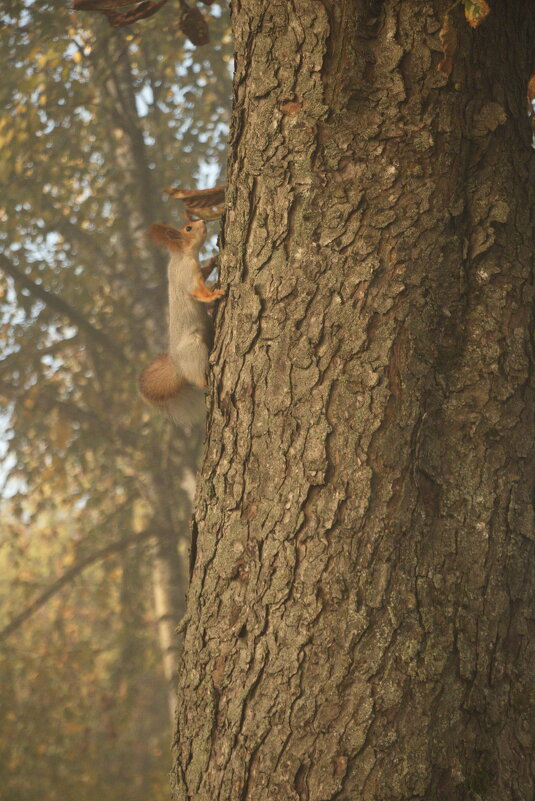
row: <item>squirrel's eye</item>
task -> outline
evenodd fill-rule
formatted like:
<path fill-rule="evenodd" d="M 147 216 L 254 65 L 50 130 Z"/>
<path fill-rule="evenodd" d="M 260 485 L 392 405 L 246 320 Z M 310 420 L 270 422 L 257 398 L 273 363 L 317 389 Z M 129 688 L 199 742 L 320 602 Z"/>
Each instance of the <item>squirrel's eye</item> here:
<path fill-rule="evenodd" d="M 187 225 L 185 230 L 188 232 L 192 230 L 192 226 L 191 225 Z"/>

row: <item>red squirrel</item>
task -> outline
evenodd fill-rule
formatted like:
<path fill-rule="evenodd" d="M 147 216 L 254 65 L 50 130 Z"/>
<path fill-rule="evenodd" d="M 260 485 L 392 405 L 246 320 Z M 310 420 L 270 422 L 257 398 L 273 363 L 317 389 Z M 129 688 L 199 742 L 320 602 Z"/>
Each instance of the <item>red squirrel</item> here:
<path fill-rule="evenodd" d="M 206 238 L 206 225 L 203 219 L 187 224 L 178 230 L 163 224 L 155 223 L 148 229 L 148 235 L 153 243 L 168 250 L 170 257 L 168 269 L 169 321 L 169 352 L 156 357 L 150 365 L 144 369 L 139 378 L 139 391 L 144 399 L 166 413 L 178 424 L 188 424 L 202 420 L 204 413 L 204 390 L 207 385 L 208 360 L 213 338 L 213 326 L 206 305 L 220 298 L 224 293 L 219 289 L 212 290 L 205 284 L 203 272 L 208 274 L 213 267 L 201 268 L 199 260 L 199 251 Z"/>

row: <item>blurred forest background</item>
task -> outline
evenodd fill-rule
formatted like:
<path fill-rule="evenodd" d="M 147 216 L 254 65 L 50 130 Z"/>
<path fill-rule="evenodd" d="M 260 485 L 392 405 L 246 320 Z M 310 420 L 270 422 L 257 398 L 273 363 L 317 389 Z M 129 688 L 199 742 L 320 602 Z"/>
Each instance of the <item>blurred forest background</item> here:
<path fill-rule="evenodd" d="M 166 256 L 146 244 L 143 231 L 155 220 L 181 225 L 180 202 L 166 198 L 162 190 L 170 184 L 202 188 L 223 180 L 230 107 L 232 52 L 228 14 L 223 5 L 200 6 L 208 22 L 212 43 L 195 48 L 177 27 L 179 5 L 170 1 L 154 17 L 114 30 L 99 13 L 75 13 L 65 4 L 14 1 L 3 5 L 1 43 L 0 181 L 4 187 L 0 203 L 1 393 L 0 496 L 0 783 L 2 801 L 158 801 L 167 797 L 176 650 L 174 630 L 184 605 L 189 513 L 201 433 L 187 438 L 143 405 L 136 393 L 137 374 L 166 343 Z"/>

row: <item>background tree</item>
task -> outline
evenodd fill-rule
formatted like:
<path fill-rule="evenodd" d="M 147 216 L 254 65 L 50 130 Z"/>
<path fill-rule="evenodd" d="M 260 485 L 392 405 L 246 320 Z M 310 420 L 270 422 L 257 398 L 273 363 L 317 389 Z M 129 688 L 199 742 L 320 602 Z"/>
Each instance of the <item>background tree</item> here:
<path fill-rule="evenodd" d="M 449 76 L 441 26 L 450 0 L 403 2 L 244 0 L 233 5 L 236 65 L 222 278 L 228 294 L 219 311 L 213 374 L 213 405 L 194 521 L 193 565 L 179 696 L 175 799 L 250 800 L 523 801 L 534 796 L 533 477 L 533 157 L 526 107 L 526 86 L 534 65 L 535 8 L 521 0 L 494 0 L 487 21 L 471 31 L 459 3 L 450 13 L 458 44 Z"/>
<path fill-rule="evenodd" d="M 171 5 L 133 28 L 114 31 L 97 14 L 74 14 L 68 7 L 14 0 L 4 12 L 0 56 L 4 75 L 0 97 L 5 113 L 0 124 L 2 203 L 0 218 L 3 345 L 0 388 L 7 409 L 1 420 L 5 433 L 4 450 L 0 596 L 2 600 L 0 675 L 2 706 L 0 782 L 6 799 L 142 799 L 167 797 L 169 712 L 175 701 L 176 624 L 182 613 L 189 514 L 200 431 L 188 438 L 144 407 L 136 395 L 137 373 L 165 344 L 165 256 L 145 244 L 144 229 L 153 221 L 179 222 L 179 203 L 164 204 L 163 188 L 171 184 L 195 185 L 214 180 L 221 174 L 228 119 L 230 41 L 225 11 L 215 4 L 206 12 L 215 45 L 196 49 L 182 37 Z"/>

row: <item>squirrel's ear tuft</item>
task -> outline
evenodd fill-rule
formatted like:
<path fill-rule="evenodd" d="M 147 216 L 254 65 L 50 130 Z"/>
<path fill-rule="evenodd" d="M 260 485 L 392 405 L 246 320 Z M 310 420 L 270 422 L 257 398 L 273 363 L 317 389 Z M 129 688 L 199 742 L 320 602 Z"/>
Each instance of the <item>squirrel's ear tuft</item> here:
<path fill-rule="evenodd" d="M 147 237 L 153 244 L 166 249 L 173 249 L 179 247 L 182 239 L 182 235 L 180 231 L 164 224 L 154 223 L 149 228 L 147 231 Z"/>

